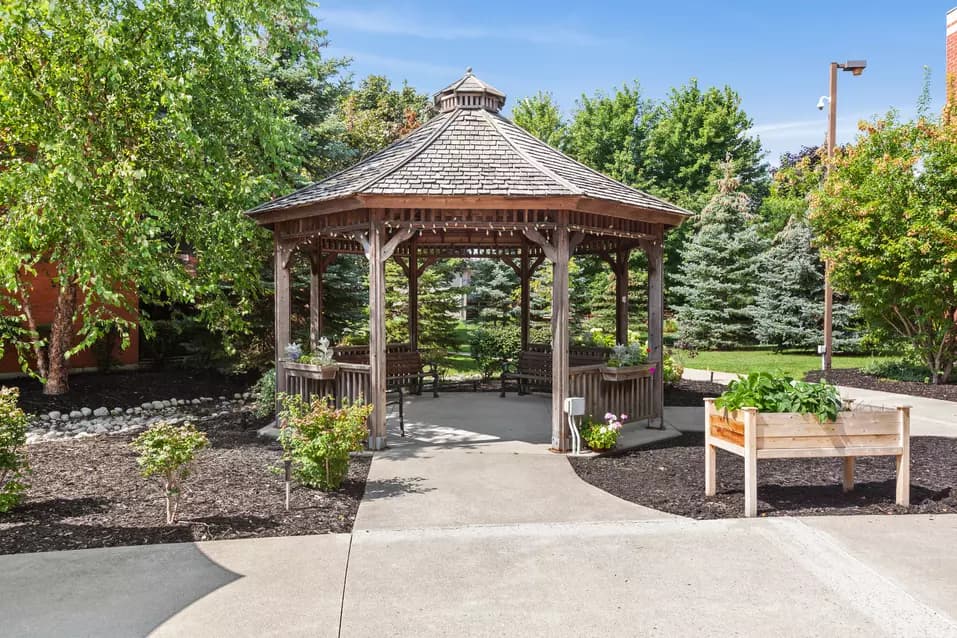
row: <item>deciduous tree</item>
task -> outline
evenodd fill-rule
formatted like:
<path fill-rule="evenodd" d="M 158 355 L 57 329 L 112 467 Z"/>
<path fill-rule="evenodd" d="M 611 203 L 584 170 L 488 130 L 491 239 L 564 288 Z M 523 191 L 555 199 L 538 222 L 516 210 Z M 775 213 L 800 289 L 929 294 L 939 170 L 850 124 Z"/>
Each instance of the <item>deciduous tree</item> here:
<path fill-rule="evenodd" d="M 811 224 L 821 244 L 822 254 L 832 262 L 834 287 L 849 292 L 859 307 L 862 316 L 873 328 L 883 328 L 907 340 L 926 362 L 934 384 L 947 381 L 957 357 L 957 166 L 957 129 L 950 121 L 936 122 L 925 118 L 903 123 L 893 111 L 882 119 L 862 124 L 859 140 L 839 152 L 822 191 L 812 197 Z"/>

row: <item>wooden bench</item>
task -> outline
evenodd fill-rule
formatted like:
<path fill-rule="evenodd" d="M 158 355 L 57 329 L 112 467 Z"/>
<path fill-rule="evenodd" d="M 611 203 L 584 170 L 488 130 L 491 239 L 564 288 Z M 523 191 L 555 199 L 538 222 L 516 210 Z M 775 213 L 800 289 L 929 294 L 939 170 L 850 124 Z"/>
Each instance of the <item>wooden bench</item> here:
<path fill-rule="evenodd" d="M 716 492 L 716 447 L 744 457 L 745 488 L 745 517 L 757 516 L 757 459 L 839 457 L 844 458 L 843 475 L 843 488 L 845 492 L 853 491 L 855 458 L 861 456 L 896 456 L 896 503 L 908 507 L 910 500 L 910 407 L 901 405 L 894 411 L 841 411 L 834 422 L 819 422 L 815 416 L 792 413 L 762 413 L 751 407 L 727 413 L 714 407 L 714 399 L 705 399 L 705 495 L 714 496 Z"/>
<path fill-rule="evenodd" d="M 398 405 L 401 435 L 405 437 L 404 418 L 404 398 L 405 388 L 412 388 L 412 394 L 420 395 L 426 379 L 431 379 L 433 396 L 438 398 L 439 374 L 434 362 L 423 363 L 420 352 L 409 348 L 403 344 L 392 344 L 387 348 L 386 359 L 386 372 L 387 394 L 396 395 L 396 399 L 386 401 L 388 405 Z M 343 346 L 335 348 L 335 357 L 337 361 L 369 364 L 369 346 Z"/>
<path fill-rule="evenodd" d="M 521 351 L 516 362 L 504 361 L 501 378 L 502 383 L 500 397 L 506 397 L 506 385 L 509 380 L 515 380 L 517 384 L 518 395 L 525 395 L 528 391 L 529 387 L 534 386 L 550 389 L 552 381 L 552 356 L 550 350 L 539 348 Z M 580 347 L 572 347 L 569 352 L 569 363 L 570 367 L 590 365 L 604 362 L 607 358 L 607 350 L 602 348 Z"/>

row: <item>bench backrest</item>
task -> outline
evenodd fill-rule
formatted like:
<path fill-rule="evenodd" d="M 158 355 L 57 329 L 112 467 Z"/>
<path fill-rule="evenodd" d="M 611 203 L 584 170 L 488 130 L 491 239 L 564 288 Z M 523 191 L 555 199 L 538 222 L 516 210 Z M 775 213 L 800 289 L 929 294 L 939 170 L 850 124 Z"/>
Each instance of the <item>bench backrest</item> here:
<path fill-rule="evenodd" d="M 387 353 L 386 360 L 386 376 L 390 378 L 410 378 L 417 377 L 422 369 L 422 362 L 420 353 L 417 351 L 403 352 Z"/>
<path fill-rule="evenodd" d="M 543 377 L 550 377 L 552 370 L 552 360 L 551 353 L 532 351 L 522 351 L 519 355 L 518 364 L 517 368 L 519 373 L 530 375 L 539 375 Z"/>

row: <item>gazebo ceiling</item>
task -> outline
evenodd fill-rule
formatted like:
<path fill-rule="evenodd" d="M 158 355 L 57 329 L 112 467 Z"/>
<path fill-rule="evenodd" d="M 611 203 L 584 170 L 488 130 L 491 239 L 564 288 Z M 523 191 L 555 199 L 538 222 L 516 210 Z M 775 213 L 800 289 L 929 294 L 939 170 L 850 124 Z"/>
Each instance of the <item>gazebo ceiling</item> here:
<path fill-rule="evenodd" d="M 330 177 L 249 211 L 249 215 L 260 224 L 365 208 L 422 208 L 427 209 L 478 208 L 506 210 L 553 209 L 578 211 L 672 226 L 678 225 L 691 213 L 677 206 L 604 176 L 554 149 L 499 114 L 506 95 L 475 77 L 470 68 L 463 77 L 436 94 L 433 99 L 438 114 L 418 129 L 379 152 Z"/>

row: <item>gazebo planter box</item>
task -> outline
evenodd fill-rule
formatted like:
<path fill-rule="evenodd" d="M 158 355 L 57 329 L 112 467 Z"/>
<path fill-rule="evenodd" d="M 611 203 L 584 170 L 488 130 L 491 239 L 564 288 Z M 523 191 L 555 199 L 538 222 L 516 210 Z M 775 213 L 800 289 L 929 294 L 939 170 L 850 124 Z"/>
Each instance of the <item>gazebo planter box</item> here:
<path fill-rule="evenodd" d="M 292 362 L 288 361 L 283 363 L 283 367 L 289 371 L 296 371 L 301 376 L 317 380 L 328 381 L 335 379 L 339 368 L 338 364 L 326 365 L 319 365 L 297 362 Z"/>
<path fill-rule="evenodd" d="M 895 456 L 897 473 L 896 502 L 902 506 L 909 506 L 910 451 L 909 446 L 909 406 L 901 406 L 893 411 L 847 411 L 838 413 L 836 421 L 822 423 L 813 415 L 793 413 L 760 413 L 754 407 L 728 412 L 714 407 L 714 399 L 705 399 L 705 492 L 708 497 L 716 494 L 716 447 L 745 458 L 745 517 L 757 516 L 757 460 L 775 458 L 843 457 L 843 487 L 845 492 L 853 490 L 854 459 L 859 456 Z"/>
<path fill-rule="evenodd" d="M 605 381 L 614 382 L 621 382 L 646 377 L 652 376 L 654 367 L 653 363 L 635 366 L 615 367 L 603 366 L 601 369 L 602 377 Z"/>

